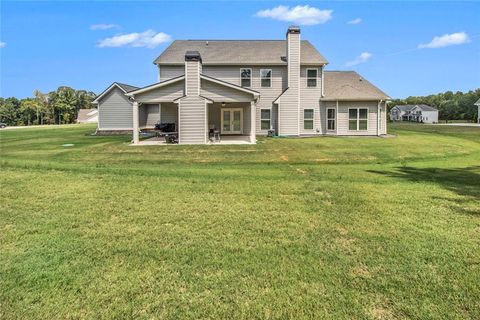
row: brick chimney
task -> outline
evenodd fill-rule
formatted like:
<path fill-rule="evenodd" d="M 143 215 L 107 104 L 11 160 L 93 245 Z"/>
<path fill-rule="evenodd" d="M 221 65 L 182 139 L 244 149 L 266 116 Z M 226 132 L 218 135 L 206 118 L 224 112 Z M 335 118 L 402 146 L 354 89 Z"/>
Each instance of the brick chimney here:
<path fill-rule="evenodd" d="M 200 96 L 200 75 L 202 71 L 202 59 L 200 53 L 197 51 L 187 51 L 185 55 L 185 96 Z"/>

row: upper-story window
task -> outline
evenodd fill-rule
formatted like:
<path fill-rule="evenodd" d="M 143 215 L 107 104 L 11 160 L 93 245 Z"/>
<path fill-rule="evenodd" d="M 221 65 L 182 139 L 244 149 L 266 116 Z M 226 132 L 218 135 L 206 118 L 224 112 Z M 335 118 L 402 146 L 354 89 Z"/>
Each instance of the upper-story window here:
<path fill-rule="evenodd" d="M 317 83 L 318 69 L 306 69 L 307 79 L 307 87 L 316 87 L 317 85 Z"/>
<path fill-rule="evenodd" d="M 260 69 L 261 87 L 271 87 L 272 71 L 271 69 Z"/>
<path fill-rule="evenodd" d="M 240 70 L 241 86 L 244 87 L 251 87 L 252 69 L 250 68 L 241 68 Z"/>

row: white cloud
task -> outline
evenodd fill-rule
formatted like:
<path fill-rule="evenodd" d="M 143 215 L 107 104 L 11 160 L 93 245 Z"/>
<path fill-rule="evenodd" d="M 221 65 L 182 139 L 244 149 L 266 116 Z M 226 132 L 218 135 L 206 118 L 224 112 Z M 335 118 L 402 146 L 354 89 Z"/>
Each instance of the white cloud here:
<path fill-rule="evenodd" d="M 355 19 L 354 19 L 350 21 L 347 22 L 347 24 L 355 24 L 353 25 L 361 23 L 363 20 L 361 18 L 357 18 Z"/>
<path fill-rule="evenodd" d="M 96 25 L 91 25 L 90 28 L 92 30 L 101 30 L 116 29 L 120 28 L 120 26 L 115 24 L 94 24 Z"/>
<path fill-rule="evenodd" d="M 332 14 L 333 10 L 323 10 L 307 5 L 302 6 L 300 5 L 291 8 L 283 5 L 278 6 L 271 9 L 260 10 L 256 14 L 257 17 L 267 18 L 271 18 L 277 20 L 291 22 L 296 23 L 302 25 L 312 25 L 321 24 L 326 22 L 332 19 Z"/>
<path fill-rule="evenodd" d="M 419 43 L 418 48 L 422 49 L 425 48 L 440 48 L 449 46 L 453 45 L 457 45 L 464 44 L 470 42 L 470 39 L 468 35 L 464 32 L 457 32 L 459 33 L 446 34 L 441 36 L 437 36 L 432 39 L 432 41 L 426 44 L 420 44 Z"/>
<path fill-rule="evenodd" d="M 0 42 L 0 48 L 2 48 L 6 47 L 6 42 Z"/>
<path fill-rule="evenodd" d="M 353 60 L 346 63 L 345 65 L 348 67 L 357 65 L 363 63 L 367 62 L 372 56 L 372 54 L 368 52 L 363 52 Z"/>
<path fill-rule="evenodd" d="M 153 48 L 157 46 L 162 43 L 171 41 L 171 36 L 162 32 L 158 33 L 152 30 L 148 30 L 140 33 L 136 33 L 122 34 L 108 38 L 103 39 L 98 42 L 97 47 L 120 47 L 124 46 L 135 47 L 142 47 Z"/>

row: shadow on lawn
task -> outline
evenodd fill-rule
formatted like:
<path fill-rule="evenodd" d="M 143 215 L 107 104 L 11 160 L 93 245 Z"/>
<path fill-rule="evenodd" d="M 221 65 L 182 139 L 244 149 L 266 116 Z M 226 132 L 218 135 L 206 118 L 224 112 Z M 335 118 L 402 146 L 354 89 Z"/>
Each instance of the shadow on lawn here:
<path fill-rule="evenodd" d="M 472 167 L 450 169 L 436 168 L 426 168 L 400 167 L 395 171 L 387 171 L 369 170 L 368 172 L 385 175 L 386 176 L 408 180 L 414 182 L 428 182 L 433 183 L 466 198 L 458 199 L 435 197 L 438 199 L 451 201 L 456 203 L 455 209 L 468 214 L 480 215 L 480 166 L 470 166 Z"/>

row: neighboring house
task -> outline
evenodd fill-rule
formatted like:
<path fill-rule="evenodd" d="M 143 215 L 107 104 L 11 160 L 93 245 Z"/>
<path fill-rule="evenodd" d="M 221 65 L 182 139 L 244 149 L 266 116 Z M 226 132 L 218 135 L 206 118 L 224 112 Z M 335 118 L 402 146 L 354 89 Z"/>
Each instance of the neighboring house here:
<path fill-rule="evenodd" d="M 153 128 L 156 122 L 176 123 L 180 144 L 207 144 L 209 128 L 219 130 L 222 135 L 243 135 L 253 144 L 257 135 L 266 135 L 270 129 L 280 136 L 349 135 L 366 135 L 377 136 L 386 134 L 386 100 L 391 98 L 354 71 L 324 71 L 327 61 L 310 42 L 300 39 L 300 28 L 291 26 L 286 33 L 286 40 L 176 40 L 154 62 L 158 69 L 158 82 L 146 87 L 139 88 L 115 82 L 95 99 L 99 110 L 98 132 L 133 131 L 133 143 L 139 143 L 139 130 Z"/>
<path fill-rule="evenodd" d="M 390 119 L 394 121 L 406 121 L 426 123 L 438 123 L 438 110 L 430 106 L 423 104 L 418 105 L 397 105 L 393 107 L 390 111 Z"/>
<path fill-rule="evenodd" d="M 90 109 L 80 109 L 78 112 L 77 119 L 77 123 L 98 123 L 98 110 L 94 108 Z"/>
<path fill-rule="evenodd" d="M 477 119 L 477 121 L 480 125 L 480 98 L 475 104 L 478 108 Z"/>

